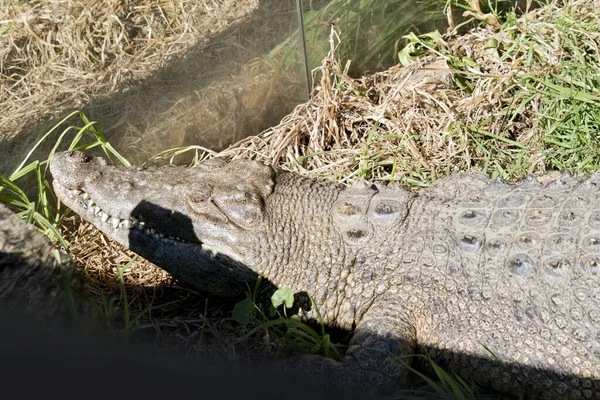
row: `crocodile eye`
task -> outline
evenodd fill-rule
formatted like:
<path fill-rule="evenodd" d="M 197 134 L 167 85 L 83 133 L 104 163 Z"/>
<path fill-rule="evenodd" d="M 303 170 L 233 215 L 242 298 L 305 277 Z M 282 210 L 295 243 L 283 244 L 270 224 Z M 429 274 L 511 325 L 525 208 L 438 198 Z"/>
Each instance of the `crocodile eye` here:
<path fill-rule="evenodd" d="M 207 185 L 198 185 L 191 190 L 187 194 L 188 201 L 196 203 L 201 203 L 209 201 L 211 197 L 212 193 L 211 187 Z"/>
<path fill-rule="evenodd" d="M 75 162 L 81 164 L 87 163 L 91 161 L 92 157 L 82 152 L 68 152 L 67 154 L 69 158 L 70 158 Z"/>
<path fill-rule="evenodd" d="M 261 223 L 265 205 L 262 196 L 258 193 L 250 189 L 246 191 L 238 191 L 230 193 L 214 194 L 210 197 L 212 202 L 228 219 L 244 229 L 249 229 L 256 226 Z"/>
<path fill-rule="evenodd" d="M 375 213 L 383 215 L 388 215 L 397 212 L 397 209 L 391 204 L 383 203 L 378 204 L 375 209 Z"/>
<path fill-rule="evenodd" d="M 205 196 L 201 195 L 192 194 L 188 196 L 188 200 L 191 202 L 196 203 L 202 203 L 208 201 L 210 197 Z"/>

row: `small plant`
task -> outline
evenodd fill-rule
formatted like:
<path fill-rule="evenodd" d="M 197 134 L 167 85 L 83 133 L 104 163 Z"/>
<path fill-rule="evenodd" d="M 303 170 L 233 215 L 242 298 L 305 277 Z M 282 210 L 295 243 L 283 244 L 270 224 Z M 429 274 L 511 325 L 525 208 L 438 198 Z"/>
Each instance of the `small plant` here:
<path fill-rule="evenodd" d="M 441 35 L 438 30 L 417 36 L 413 31 L 401 37 L 409 41 L 409 42 L 398 54 L 398 59 L 401 65 L 407 66 L 411 64 L 419 57 L 424 55 L 429 52 L 435 52 L 435 49 L 444 43 Z"/>
<path fill-rule="evenodd" d="M 289 348 L 298 353 L 318 354 L 336 359 L 341 360 L 345 346 L 332 342 L 330 336 L 326 331 L 321 315 L 312 298 L 309 296 L 312 308 L 316 312 L 319 326 L 318 330 L 313 329 L 310 325 L 301 321 L 297 314 L 287 315 L 294 307 L 296 298 L 292 289 L 288 288 L 278 288 L 271 297 L 271 304 L 268 317 L 255 302 L 260 282 L 259 281 L 252 292 L 248 292 L 246 298 L 235 305 L 232 318 L 239 323 L 247 324 L 259 316 L 264 321 L 247 333 L 247 338 L 267 328 L 280 337 L 284 337 Z"/>
<path fill-rule="evenodd" d="M 115 158 L 125 165 L 131 164 L 107 142 L 99 125 L 95 122 L 91 121 L 82 113 L 78 111 L 68 115 L 49 131 L 35 144 L 12 174 L 7 177 L 0 175 L 0 201 L 10 206 L 17 211 L 16 213 L 28 222 L 38 227 L 50 240 L 57 241 L 70 258 L 71 256 L 70 247 L 67 241 L 60 232 L 58 228 L 64 212 L 54 196 L 53 191 L 47 177 L 47 171 L 50 160 L 61 144 L 65 141 L 69 134 L 75 134 L 68 146 L 68 150 L 79 151 L 87 150 L 100 146 L 106 155 L 110 158 Z M 128 269 L 138 256 L 134 256 L 126 265 L 118 270 L 119 286 L 121 290 L 120 298 L 106 296 L 100 287 L 99 292 L 101 308 L 100 313 L 110 325 L 117 318 L 123 319 L 125 337 L 127 337 L 133 325 L 146 312 L 138 313 L 135 317 L 131 316 L 123 279 L 123 272 Z M 63 123 L 78 115 L 84 126 L 69 126 L 59 135 L 48 154 L 43 160 L 31 160 L 34 153 Z M 79 296 L 85 301 L 94 305 L 83 293 L 74 293 L 68 282 L 64 281 L 62 285 L 66 290 L 69 306 L 76 316 L 74 296 Z M 27 189 L 19 187 L 19 180 L 30 176 L 34 176 L 35 188 L 29 188 L 38 190 L 34 200 L 27 195 Z M 83 139 L 92 137 L 92 140 L 82 143 Z"/>
<path fill-rule="evenodd" d="M 35 223 L 52 240 L 58 240 L 63 248 L 68 252 L 68 247 L 65 241 L 56 229 L 60 216 L 60 205 L 48 198 L 53 193 L 46 176 L 50 160 L 68 134 L 74 132 L 75 134 L 67 149 L 82 151 L 100 146 L 108 157 L 113 156 L 126 166 L 131 164 L 113 148 L 111 144 L 107 142 L 99 125 L 95 122 L 89 120 L 83 113 L 77 111 L 68 115 L 42 137 L 27 154 L 19 165 L 11 175 L 7 177 L 0 175 L 0 202 L 7 204 L 18 210 L 17 214 L 25 219 L 29 223 Z M 30 161 L 36 149 L 54 133 L 57 128 L 74 116 L 78 116 L 84 122 L 84 126 L 69 126 L 59 135 L 50 151 L 45 159 Z M 35 177 L 37 192 L 37 197 L 35 201 L 28 197 L 25 190 L 21 189 L 18 184 L 18 180 L 31 175 Z M 93 136 L 93 141 L 80 144 L 83 138 Z"/>

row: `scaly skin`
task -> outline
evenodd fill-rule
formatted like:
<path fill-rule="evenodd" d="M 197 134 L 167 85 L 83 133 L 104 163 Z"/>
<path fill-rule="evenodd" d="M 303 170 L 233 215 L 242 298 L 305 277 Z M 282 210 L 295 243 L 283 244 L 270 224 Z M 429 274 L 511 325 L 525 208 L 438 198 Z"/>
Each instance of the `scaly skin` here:
<path fill-rule="evenodd" d="M 234 294 L 222 284 L 238 285 L 260 274 L 277 286 L 311 293 L 327 325 L 356 330 L 343 364 L 317 357 L 298 357 L 287 364 L 296 368 L 306 367 L 309 377 L 372 393 L 387 393 L 406 383 L 407 370 L 404 363 L 389 357 L 423 353 L 463 377 L 498 390 L 544 398 L 600 398 L 600 175 L 573 178 L 569 175 L 541 183 L 530 177 L 517 185 L 508 185 L 479 174 L 461 174 L 440 181 L 434 186 L 413 195 L 395 186 L 384 188 L 360 183 L 346 189 L 336 184 L 308 179 L 251 161 L 224 162 L 216 159 L 196 169 L 157 168 L 145 170 L 118 168 L 81 153 L 59 153 L 50 163 L 56 192 L 63 201 L 110 236 L 202 290 L 219 294 Z M 184 238 L 186 243 L 162 239 L 119 224 L 141 214 L 145 223 L 168 236 Z M 101 210 L 99 216 L 85 207 L 84 192 Z M 315 318 L 314 310 L 302 310 L 302 317 Z M 110 215 L 106 223 L 101 220 L 102 211 Z M 117 228 L 109 222 L 114 217 Z"/>

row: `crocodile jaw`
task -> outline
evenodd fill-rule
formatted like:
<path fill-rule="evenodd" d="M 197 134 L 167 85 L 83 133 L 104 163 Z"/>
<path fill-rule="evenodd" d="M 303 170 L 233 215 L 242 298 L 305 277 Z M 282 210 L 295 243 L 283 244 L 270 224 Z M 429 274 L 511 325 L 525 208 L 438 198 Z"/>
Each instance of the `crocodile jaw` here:
<path fill-rule="evenodd" d="M 213 226 L 191 214 L 186 206 L 185 191 L 191 189 L 183 184 L 200 181 L 202 177 L 197 171 L 166 167 L 151 170 L 118 168 L 107 164 L 102 158 L 95 158 L 81 153 L 68 152 L 56 154 L 51 161 L 50 168 L 54 178 L 53 185 L 57 196 L 71 209 L 93 224 L 111 238 L 182 279 L 192 284 L 202 292 L 229 297 L 241 293 L 246 289 L 246 282 L 254 280 L 257 276 L 245 266 L 239 242 L 232 234 L 232 230 Z M 158 190 L 149 183 L 147 179 L 155 179 L 166 184 Z M 223 241 L 223 235 L 229 236 L 227 241 Z"/>

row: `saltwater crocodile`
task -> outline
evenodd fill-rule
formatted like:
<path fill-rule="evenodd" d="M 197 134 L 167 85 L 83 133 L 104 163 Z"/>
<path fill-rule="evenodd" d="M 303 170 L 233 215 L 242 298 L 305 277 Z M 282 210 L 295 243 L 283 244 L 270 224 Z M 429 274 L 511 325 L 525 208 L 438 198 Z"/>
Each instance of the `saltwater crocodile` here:
<path fill-rule="evenodd" d="M 530 177 L 513 186 L 477 173 L 458 174 L 438 181 L 434 186 L 413 194 L 391 184 L 386 187 L 360 182 L 348 188 L 332 182 L 314 180 L 253 161 L 212 159 L 193 169 L 166 167 L 142 169 L 111 166 L 103 159 L 76 152 L 57 153 L 50 164 L 55 191 L 62 201 L 111 237 L 203 291 L 224 295 L 237 293 L 246 281 L 259 274 L 277 286 L 311 293 L 325 324 L 355 331 L 343 363 L 314 356 L 299 357 L 292 365 L 307 365 L 307 376 L 359 389 L 388 392 L 406 383 L 408 365 L 419 357 L 394 357 L 421 354 L 481 385 L 540 398 L 600 398 L 600 175 L 574 176 L 567 174 L 542 182 Z M 303 317 L 315 318 L 315 309 L 301 311 Z"/>

